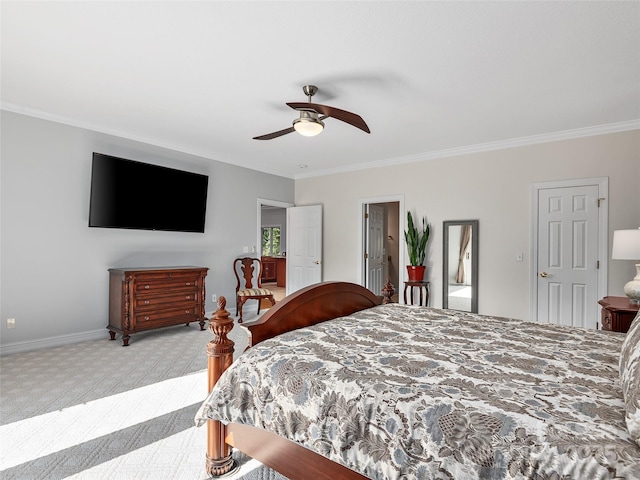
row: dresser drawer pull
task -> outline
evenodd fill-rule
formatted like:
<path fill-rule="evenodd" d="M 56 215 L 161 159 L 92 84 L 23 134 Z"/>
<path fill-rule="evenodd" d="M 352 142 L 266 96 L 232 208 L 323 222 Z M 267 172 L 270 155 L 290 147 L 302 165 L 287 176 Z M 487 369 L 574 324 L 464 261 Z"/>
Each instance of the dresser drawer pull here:
<path fill-rule="evenodd" d="M 193 283 L 189 282 L 185 282 L 186 287 L 187 286 L 189 286 Z"/>
<path fill-rule="evenodd" d="M 149 316 L 145 316 L 144 319 L 144 320 L 148 320 L 151 318 Z"/>
<path fill-rule="evenodd" d="M 187 295 L 186 294 L 185 299 L 192 299 L 192 296 L 191 295 Z"/>
<path fill-rule="evenodd" d="M 151 302 L 149 300 L 145 300 L 144 303 L 146 305 L 147 305 Z"/>
<path fill-rule="evenodd" d="M 144 288 L 144 289 L 148 289 L 151 287 L 149 285 L 145 285 Z"/>
<path fill-rule="evenodd" d="M 185 310 L 185 314 L 189 314 L 192 312 L 189 310 Z"/>

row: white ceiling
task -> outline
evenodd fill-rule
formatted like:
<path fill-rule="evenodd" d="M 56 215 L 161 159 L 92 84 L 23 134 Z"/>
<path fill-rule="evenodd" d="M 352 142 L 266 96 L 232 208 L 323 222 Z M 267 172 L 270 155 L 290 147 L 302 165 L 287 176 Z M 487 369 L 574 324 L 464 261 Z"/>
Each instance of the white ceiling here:
<path fill-rule="evenodd" d="M 263 171 L 295 178 L 548 140 L 640 128 L 640 1 L 573 2 L 569 1 L 456 2 L 404 1 L 371 2 L 331 1 L 267 1 L 19 2 L 1 1 L 2 108 L 59 121 Z M 370 135 L 334 119 L 327 119 L 324 133 L 309 139 L 294 133 L 269 141 L 255 141 L 252 137 L 289 127 L 297 115 L 285 102 L 306 101 L 301 86 L 314 83 L 320 89 L 313 101 L 359 113 L 371 127 Z"/>

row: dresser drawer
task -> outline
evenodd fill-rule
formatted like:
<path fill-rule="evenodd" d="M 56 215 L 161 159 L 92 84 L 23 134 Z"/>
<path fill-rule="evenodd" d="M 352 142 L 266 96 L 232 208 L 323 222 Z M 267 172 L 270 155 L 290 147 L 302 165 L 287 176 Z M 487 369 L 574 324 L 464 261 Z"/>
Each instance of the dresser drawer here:
<path fill-rule="evenodd" d="M 165 306 L 168 304 L 173 304 L 177 307 L 190 307 L 199 303 L 200 299 L 200 295 L 198 291 L 188 291 L 177 293 L 172 292 L 168 294 L 158 295 L 157 289 L 154 291 L 157 295 L 146 294 L 148 295 L 137 295 L 134 299 L 134 309 L 153 309 Z"/>
<path fill-rule="evenodd" d="M 601 318 L 602 330 L 605 330 L 610 331 L 614 330 L 613 325 L 611 314 L 605 309 L 602 310 Z"/>
<path fill-rule="evenodd" d="M 163 277 L 159 278 L 148 276 L 141 276 L 135 279 L 133 286 L 134 291 L 134 295 L 162 292 L 166 292 L 169 290 L 196 290 L 199 286 L 199 276 L 191 275 L 183 274 L 185 275 L 177 275 L 173 277 Z"/>
<path fill-rule="evenodd" d="M 172 308 L 156 310 L 147 313 L 141 312 L 137 312 L 135 316 L 135 329 L 138 330 L 146 328 L 154 328 L 159 325 L 164 325 L 167 319 L 171 319 L 173 324 L 178 323 L 184 323 L 195 322 L 200 320 L 199 310 L 197 306 L 195 306 L 180 308 Z"/>

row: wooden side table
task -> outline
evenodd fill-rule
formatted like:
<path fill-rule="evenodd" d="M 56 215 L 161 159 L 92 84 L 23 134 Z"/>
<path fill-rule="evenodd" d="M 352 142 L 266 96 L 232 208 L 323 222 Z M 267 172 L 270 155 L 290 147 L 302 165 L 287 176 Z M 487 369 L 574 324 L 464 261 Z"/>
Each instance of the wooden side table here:
<path fill-rule="evenodd" d="M 631 324 L 639 309 L 639 305 L 632 305 L 627 297 L 620 297 L 608 296 L 597 302 L 602 306 L 601 317 L 602 330 L 606 330 L 626 333 L 629 329 Z"/>
<path fill-rule="evenodd" d="M 419 305 L 421 306 L 428 306 L 429 302 L 429 282 L 425 282 L 423 281 L 419 282 L 415 281 L 405 281 L 404 296 L 404 303 L 407 304 L 407 290 L 409 289 L 410 293 L 411 305 L 414 305 L 414 288 L 418 288 L 419 292 Z M 425 292 L 424 299 L 424 305 L 423 304 L 423 288 Z"/>

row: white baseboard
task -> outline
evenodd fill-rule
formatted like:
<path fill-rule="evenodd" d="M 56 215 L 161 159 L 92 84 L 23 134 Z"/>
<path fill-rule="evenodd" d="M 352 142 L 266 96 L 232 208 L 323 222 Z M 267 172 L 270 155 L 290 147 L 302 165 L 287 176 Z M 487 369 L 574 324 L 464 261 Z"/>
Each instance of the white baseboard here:
<path fill-rule="evenodd" d="M 29 351 L 66 345 L 91 340 L 108 339 L 108 332 L 104 329 L 89 331 L 51 337 L 30 341 L 18 342 L 0 345 L 0 356 Z M 234 319 L 235 305 L 227 305 L 227 309 Z M 205 317 L 210 321 L 215 311 L 205 312 Z"/>
<path fill-rule="evenodd" d="M 45 338 L 31 341 L 17 342 L 0 346 L 0 355 L 7 355 L 16 353 L 60 346 L 91 340 L 108 339 L 108 332 L 104 329 L 90 331 Z"/>

